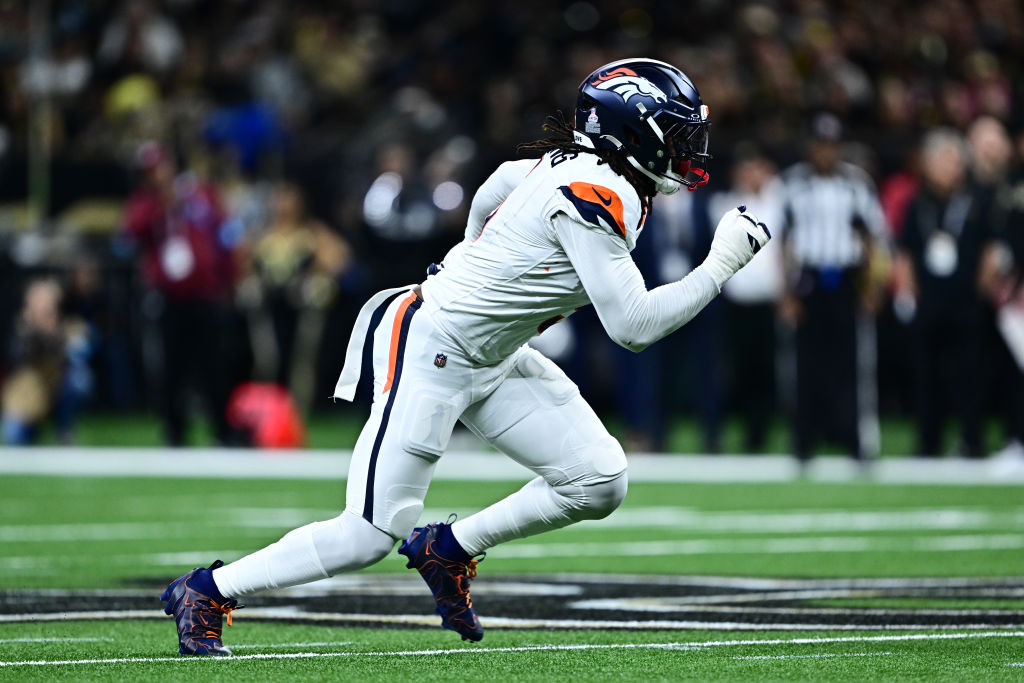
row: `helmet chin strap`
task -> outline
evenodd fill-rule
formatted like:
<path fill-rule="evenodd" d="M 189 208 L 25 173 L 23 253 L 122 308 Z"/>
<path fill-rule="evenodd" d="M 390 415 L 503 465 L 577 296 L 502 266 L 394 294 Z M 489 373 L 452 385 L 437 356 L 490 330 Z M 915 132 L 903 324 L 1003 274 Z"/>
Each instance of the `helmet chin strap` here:
<path fill-rule="evenodd" d="M 668 195 L 676 193 L 684 182 L 682 178 L 671 172 L 666 175 L 657 174 L 646 169 L 631 155 L 625 154 L 625 157 L 630 164 L 653 182 L 658 193 Z M 576 143 L 589 148 L 594 148 L 593 140 L 587 135 L 577 130 L 573 130 L 573 136 Z M 611 142 L 619 152 L 625 153 L 625 148 L 621 142 L 611 135 L 603 135 L 602 138 Z"/>
<path fill-rule="evenodd" d="M 683 179 L 670 172 L 666 175 L 657 174 L 646 169 L 631 155 L 627 155 L 626 158 L 629 163 L 647 177 L 654 182 L 657 192 L 661 194 L 668 195 L 676 193 L 680 188 L 683 183 Z"/>
<path fill-rule="evenodd" d="M 631 164 L 654 182 L 658 193 L 666 195 L 677 193 L 684 180 L 669 170 L 666 174 L 657 174 L 646 169 L 630 155 L 626 157 Z M 652 116 L 648 116 L 648 111 L 642 103 L 637 103 L 636 107 L 660 141 L 665 144 L 665 134 Z"/>

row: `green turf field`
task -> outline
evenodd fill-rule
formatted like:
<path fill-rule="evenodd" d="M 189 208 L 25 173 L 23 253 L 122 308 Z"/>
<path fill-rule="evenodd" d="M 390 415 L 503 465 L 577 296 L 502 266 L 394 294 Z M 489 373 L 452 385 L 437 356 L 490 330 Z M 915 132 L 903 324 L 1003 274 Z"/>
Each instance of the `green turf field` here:
<path fill-rule="evenodd" d="M 131 414 L 90 413 L 82 417 L 76 428 L 75 443 L 81 446 L 127 446 L 158 447 L 163 445 L 160 421 L 155 415 L 147 413 Z M 309 415 L 306 422 L 308 446 L 317 449 L 332 449 L 351 446 L 355 441 L 363 422 L 360 412 L 349 407 L 331 407 Z M 913 421 L 901 418 L 882 418 L 881 423 L 881 456 L 905 456 L 913 454 L 916 447 L 916 435 Z M 705 451 L 700 423 L 691 417 L 671 420 L 666 439 L 665 449 L 674 453 L 699 453 Z M 727 453 L 744 452 L 744 434 L 742 421 L 730 416 L 722 423 L 721 450 Z M 770 425 L 764 451 L 772 453 L 789 453 L 792 445 L 787 424 L 779 418 Z M 203 446 L 212 444 L 212 432 L 203 418 L 193 420 L 187 439 L 188 445 Z M 984 437 L 986 448 L 996 450 L 1004 445 L 1004 431 L 999 421 L 987 422 Z M 619 419 L 608 415 L 605 421 L 613 435 L 623 439 L 626 435 Z M 949 452 L 955 452 L 958 434 L 952 423 L 947 430 L 944 441 Z M 45 444 L 57 443 L 55 434 L 44 428 L 41 441 Z M 842 453 L 841 449 L 825 446 L 820 450 L 824 453 Z"/>
<path fill-rule="evenodd" d="M 462 644 L 455 634 L 436 628 L 428 592 L 395 555 L 361 574 L 249 601 L 224 637 L 236 658 L 198 661 L 177 656 L 173 625 L 156 598 L 165 582 L 187 569 L 258 548 L 295 526 L 336 514 L 343 497 L 343 482 L 79 477 L 5 475 L 0 481 L 0 678 L 166 680 L 216 676 L 270 679 L 412 680 L 486 679 L 547 680 L 809 679 L 814 680 L 1022 680 L 1024 670 L 1024 488 L 1011 486 L 905 486 L 859 483 L 633 484 L 625 505 L 611 517 L 495 548 L 481 565 L 473 596 L 487 632 L 482 644 Z M 470 512 L 517 488 L 517 482 L 437 482 L 427 499 L 428 518 Z"/>
<path fill-rule="evenodd" d="M 5 660 L 101 660 L 97 663 L 9 666 L 0 669 L 5 679 L 91 678 L 101 680 L 196 680 L 212 678 L 260 680 L 346 680 L 431 681 L 496 680 L 515 681 L 700 680 L 1018 680 L 1024 675 L 1020 633 L 997 631 L 947 634 L 849 633 L 818 633 L 805 637 L 785 632 L 746 634 L 713 632 L 679 633 L 661 631 L 597 632 L 590 631 L 528 632 L 494 631 L 480 645 L 462 646 L 431 631 L 393 631 L 270 624 L 245 624 L 245 636 L 232 634 L 237 656 L 229 660 L 174 657 L 167 654 L 168 623 L 148 622 L 131 624 L 76 622 L 54 626 L 0 627 L 0 642 Z M 4 642 L 9 637 L 67 638 L 62 641 L 22 643 Z"/>

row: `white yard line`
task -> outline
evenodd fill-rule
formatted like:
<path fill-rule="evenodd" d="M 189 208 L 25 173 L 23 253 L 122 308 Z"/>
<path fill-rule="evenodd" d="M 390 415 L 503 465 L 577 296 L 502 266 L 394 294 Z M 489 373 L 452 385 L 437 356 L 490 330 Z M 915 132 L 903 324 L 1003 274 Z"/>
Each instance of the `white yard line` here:
<path fill-rule="evenodd" d="M 1012 599 L 1024 597 L 1024 577 L 986 578 L 895 578 L 779 579 L 755 577 L 575 574 L 539 575 L 524 574 L 513 579 L 492 577 L 474 586 L 474 594 L 516 596 L 578 596 L 584 592 L 584 586 L 611 584 L 734 588 L 736 592 L 658 598 L 657 602 L 645 597 L 588 600 L 572 604 L 585 608 L 615 609 L 621 607 L 635 608 L 650 604 L 665 606 L 663 611 L 672 611 L 679 606 L 728 605 L 776 600 L 933 596 L 937 590 L 947 593 L 949 598 L 989 598 Z M 274 596 L 321 597 L 342 594 L 420 596 L 423 592 L 422 580 L 416 573 L 399 574 L 343 574 L 302 585 L 271 591 Z M 30 605 L 40 597 L 91 598 L 104 597 L 150 599 L 153 592 L 135 588 L 101 589 L 62 589 L 40 588 L 19 590 L 5 598 L 8 605 L 16 601 Z"/>
<path fill-rule="evenodd" d="M 942 617 L 1003 617 L 1019 615 L 1021 611 L 1013 608 L 973 609 L 911 608 L 877 608 L 859 607 L 849 608 L 827 607 L 780 607 L 688 604 L 684 598 L 669 604 L 662 604 L 652 599 L 612 598 L 571 602 L 568 607 L 584 610 L 605 610 L 663 614 L 684 613 L 696 613 L 722 616 L 751 613 L 792 616 L 796 617 L 857 616 Z"/>
<path fill-rule="evenodd" d="M 0 542 L 72 542 L 145 539 L 166 535 L 182 528 L 181 523 L 156 523 L 113 522 L 107 523 L 8 524 L 0 526 Z"/>
<path fill-rule="evenodd" d="M 902 592 L 924 592 L 926 597 L 936 589 L 966 593 L 966 597 L 991 597 L 1020 596 L 1024 588 L 1024 576 L 992 578 L 958 577 L 796 578 L 751 577 L 696 575 L 581 574 L 577 573 L 547 574 L 527 574 L 518 574 L 510 581 L 489 578 L 474 587 L 474 592 L 491 589 L 500 594 L 543 595 L 579 595 L 582 585 L 630 585 L 681 586 L 737 589 L 735 593 L 690 596 L 685 599 L 696 602 L 717 602 L 736 603 L 753 594 L 755 600 L 766 599 L 770 596 L 808 597 L 808 591 L 817 591 L 823 597 L 865 597 L 856 591 L 868 591 L 870 595 L 879 590 L 898 590 Z M 343 574 L 302 585 L 272 591 L 273 595 L 321 596 L 343 592 L 371 593 L 379 589 L 383 594 L 422 595 L 424 585 L 418 574 L 408 572 L 401 574 L 381 574 L 371 573 Z M 39 588 L 18 590 L 17 595 L 24 600 L 39 596 L 136 597 L 149 598 L 152 592 L 134 588 L 100 589 Z"/>
<path fill-rule="evenodd" d="M 168 618 L 158 609 L 148 609 L 146 610 L 115 610 L 97 611 L 34 613 L 12 614 L 0 614 L 0 624 L 7 623 L 54 622 L 69 621 L 90 621 L 114 619 L 122 620 L 133 619 L 147 619 Z"/>
<path fill-rule="evenodd" d="M 854 536 L 734 539 L 717 539 L 649 541 L 602 543 L 512 543 L 494 551 L 493 556 L 505 559 L 525 559 L 563 557 L 624 557 L 681 556 L 724 554 L 784 554 L 844 552 L 855 553 L 886 551 L 917 552 L 933 552 L 1024 549 L 1024 534 L 975 534 L 968 535 L 928 536 L 915 538 Z"/>
<path fill-rule="evenodd" d="M 799 659 L 813 659 L 843 657 L 860 657 L 889 656 L 896 653 L 891 652 L 881 652 L 877 653 L 824 653 L 801 655 L 770 655 L 748 656 L 742 656 L 730 657 L 734 660 L 776 660 Z"/>
<path fill-rule="evenodd" d="M 35 643 L 79 642 L 100 642 L 113 640 L 109 638 L 83 637 L 45 637 L 41 638 L 14 638 L 0 639 L 0 644 Z"/>
<path fill-rule="evenodd" d="M 150 566 L 171 567 L 204 566 L 217 556 L 227 562 L 242 556 L 251 551 L 237 550 L 220 550 L 218 551 L 196 551 L 173 553 L 106 555 L 89 555 L 77 554 L 73 556 L 65 555 L 57 556 L 47 555 L 0 557 L 0 571 L 28 573 L 41 571 L 46 572 L 55 568 L 72 567 L 91 560 L 101 561 L 105 564 L 146 564 Z"/>
<path fill-rule="evenodd" d="M 354 641 L 333 641 L 329 642 L 314 642 L 292 643 L 251 644 L 230 644 L 231 650 L 250 649 L 280 649 L 302 647 L 333 647 L 349 645 Z"/>
<path fill-rule="evenodd" d="M 642 609 L 652 606 L 660 607 L 659 611 L 674 611 L 681 607 L 689 608 L 708 605 L 735 605 L 745 603 L 757 603 L 769 601 L 797 601 L 819 599 L 855 598 L 859 599 L 890 598 L 934 597 L 936 587 L 920 586 L 909 583 L 902 586 L 871 588 L 852 586 L 825 589 L 813 588 L 802 590 L 743 592 L 727 594 L 679 596 L 673 597 L 642 597 L 606 598 L 576 601 L 572 606 L 584 609 Z M 1010 599 L 1024 597 L 1024 587 L 1005 587 L 991 588 L 980 586 L 959 587 L 951 586 L 956 591 L 954 595 L 941 596 L 947 598 L 991 598 Z M 898 594 L 884 592 L 886 588 L 899 590 Z"/>
<path fill-rule="evenodd" d="M 941 530 L 1002 528 L 1008 530 L 1018 529 L 1024 522 L 1024 508 L 1001 511 L 972 508 L 908 508 L 888 510 L 871 510 L 840 508 L 783 511 L 769 510 L 708 511 L 682 507 L 656 506 L 627 506 L 618 509 L 605 519 L 581 522 L 578 528 L 608 529 L 613 528 L 686 528 L 712 532 L 756 533 L 760 531 L 778 533 L 836 531 Z M 436 511 L 435 516 L 444 512 Z"/>
<path fill-rule="evenodd" d="M 35 474 L 59 476 L 83 476 L 204 478 L 345 479 L 352 451 L 267 451 L 204 448 L 194 449 L 44 447 L 27 449 L 0 446 L 0 474 Z M 788 455 L 666 455 L 630 454 L 630 479 L 634 482 L 731 482 L 792 481 L 803 476 L 818 481 L 847 481 L 870 480 L 881 483 L 904 484 L 1007 485 L 1024 483 L 1024 463 L 948 458 L 922 462 L 913 458 L 885 458 L 872 463 L 866 473 L 847 458 L 827 457 L 815 459 L 803 473 L 796 459 Z M 484 451 L 454 451 L 446 454 L 438 463 L 435 479 L 463 481 L 525 481 L 533 476 L 527 470 L 499 453 Z"/>
<path fill-rule="evenodd" d="M 722 641 L 694 641 L 678 643 L 586 644 L 560 644 L 512 647 L 479 648 L 471 646 L 463 649 L 441 649 L 419 650 L 350 652 L 260 653 L 227 657 L 146 657 L 64 660 L 0 661 L 0 667 L 41 666 L 68 666 L 98 664 L 212 662 L 220 662 L 246 660 L 283 660 L 348 657 L 419 657 L 424 656 L 559 651 L 614 650 L 630 650 L 643 649 L 695 651 L 718 647 L 883 642 L 1005 637 L 1024 637 L 1024 631 L 989 631 L 979 633 L 919 634 L 783 639 L 761 639 Z"/>
<path fill-rule="evenodd" d="M 510 559 L 527 559 L 569 557 L 645 557 L 754 554 L 793 554 L 899 552 L 938 553 L 955 551 L 1018 550 L 1024 548 L 1024 534 L 964 534 L 908 538 L 892 536 L 813 536 L 737 539 L 730 538 L 599 543 L 511 543 L 493 551 L 493 558 Z M 102 561 L 108 564 L 142 564 L 152 566 L 199 566 L 209 561 L 213 555 L 229 561 L 246 554 L 246 550 L 217 550 L 140 554 L 104 555 Z M 39 555 L 0 557 L 0 572 L 10 573 L 44 571 L 57 567 L 73 566 L 93 556 L 77 554 L 73 556 Z"/>
<path fill-rule="evenodd" d="M 631 584 L 642 583 L 677 586 L 731 587 L 740 590 L 757 590 L 788 589 L 792 590 L 813 589 L 884 589 L 971 588 L 987 585 L 995 587 L 1018 586 L 1024 577 L 979 578 L 973 577 L 897 577 L 843 578 L 789 578 L 695 575 L 666 576 L 668 575 L 556 573 L 541 575 L 554 581 L 590 584 Z M 366 575 L 369 580 L 373 575 Z"/>
<path fill-rule="evenodd" d="M 689 529 L 720 533 L 802 533 L 818 531 L 879 531 L 997 529 L 1012 530 L 1024 525 L 1024 507 L 1006 511 L 982 510 L 967 508 L 921 508 L 871 511 L 848 509 L 780 511 L 756 510 L 734 511 L 703 511 L 690 508 L 662 506 L 626 506 L 601 521 L 583 522 L 576 529 L 645 529 Z M 159 522 L 91 522 L 87 523 L 41 523 L 0 525 L 0 542 L 72 542 L 145 539 L 172 535 L 182 529 L 179 523 Z M 327 519 L 337 515 L 339 511 L 316 508 L 283 507 L 227 508 L 217 512 L 218 526 L 226 528 L 287 529 L 316 520 Z M 420 516 L 423 521 L 446 518 L 452 510 L 428 509 Z M 474 510 L 456 510 L 460 517 L 469 516 Z"/>

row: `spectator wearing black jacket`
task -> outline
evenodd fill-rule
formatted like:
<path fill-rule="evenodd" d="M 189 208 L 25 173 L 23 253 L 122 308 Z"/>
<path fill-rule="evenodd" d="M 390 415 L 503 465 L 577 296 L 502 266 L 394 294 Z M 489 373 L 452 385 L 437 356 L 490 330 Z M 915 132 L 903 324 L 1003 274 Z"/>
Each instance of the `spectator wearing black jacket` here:
<path fill-rule="evenodd" d="M 916 304 L 914 327 L 916 374 L 918 453 L 928 456 L 940 455 L 942 430 L 948 413 L 955 411 L 960 423 L 963 452 L 971 456 L 983 455 L 981 426 L 983 411 L 980 352 L 985 310 L 977 286 L 980 254 L 987 239 L 984 209 L 977 193 L 967 181 L 966 154 L 961 134 L 949 129 L 935 129 L 924 138 L 921 149 L 922 187 L 909 209 L 899 245 L 901 267 L 907 270 Z"/>

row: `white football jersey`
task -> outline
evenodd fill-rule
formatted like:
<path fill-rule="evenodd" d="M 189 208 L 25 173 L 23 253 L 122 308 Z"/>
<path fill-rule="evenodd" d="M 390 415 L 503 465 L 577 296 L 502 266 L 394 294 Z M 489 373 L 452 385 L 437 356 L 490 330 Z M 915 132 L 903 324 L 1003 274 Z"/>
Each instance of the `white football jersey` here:
<path fill-rule="evenodd" d="M 436 325 L 456 342 L 472 361 L 483 364 L 498 363 L 544 329 L 591 302 L 552 225 L 552 218 L 561 212 L 580 224 L 580 230 L 606 231 L 622 239 L 630 252 L 634 247 L 645 217 L 639 196 L 629 182 L 591 154 L 576 154 L 554 151 L 537 160 L 507 162 L 482 185 L 474 200 L 465 240 L 449 253 L 440 272 L 422 283 L 424 305 Z M 490 209 L 482 219 L 483 209 Z"/>

